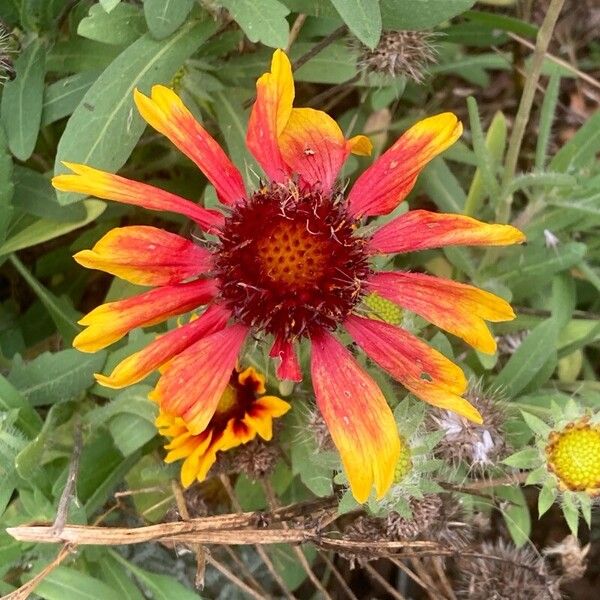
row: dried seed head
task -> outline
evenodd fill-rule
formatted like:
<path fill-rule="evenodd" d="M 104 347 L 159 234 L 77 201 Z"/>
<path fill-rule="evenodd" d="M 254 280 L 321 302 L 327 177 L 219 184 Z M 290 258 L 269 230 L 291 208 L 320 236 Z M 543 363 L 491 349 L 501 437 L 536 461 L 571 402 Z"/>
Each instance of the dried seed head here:
<path fill-rule="evenodd" d="M 368 72 L 387 75 L 392 77 L 405 76 L 418 83 L 423 83 L 428 65 L 436 62 L 438 52 L 434 45 L 437 35 L 431 32 L 421 31 L 388 31 L 382 33 L 379 44 L 373 50 L 361 45 L 361 54 L 358 60 L 359 66 Z"/>
<path fill-rule="evenodd" d="M 499 354 L 502 355 L 510 356 L 515 353 L 529 333 L 528 329 L 496 337 L 497 345 Z"/>
<path fill-rule="evenodd" d="M 561 597 L 558 590 L 559 578 L 551 573 L 544 559 L 529 547 L 517 548 L 513 545 L 500 540 L 495 542 L 484 542 L 472 548 L 472 552 L 482 556 L 472 557 L 465 554 L 458 561 L 460 576 L 459 587 L 456 591 L 459 597 L 471 600 L 557 600 Z"/>
<path fill-rule="evenodd" d="M 470 474 L 476 476 L 482 475 L 488 467 L 496 465 L 508 452 L 508 444 L 505 436 L 504 427 L 506 419 L 504 403 L 497 392 L 484 391 L 480 381 L 470 387 L 466 397 L 479 411 L 484 419 L 481 425 L 473 423 L 454 413 L 448 411 L 430 415 L 429 426 L 431 430 L 443 429 L 445 436 L 435 448 L 436 455 L 447 462 L 454 464 L 465 464 L 469 469 Z"/>
<path fill-rule="evenodd" d="M 307 425 L 314 438 L 317 451 L 328 451 L 335 450 L 335 446 L 332 439 L 327 426 L 319 410 L 315 407 L 308 412 Z"/>
<path fill-rule="evenodd" d="M 13 34 L 5 24 L 0 19 L 0 85 L 1 85 L 16 78 L 16 74 L 13 62 L 14 55 L 18 53 L 19 44 Z"/>
<path fill-rule="evenodd" d="M 271 442 L 265 442 L 259 439 L 256 439 L 248 443 L 239 447 L 232 458 L 232 466 L 234 471 L 245 473 L 250 479 L 257 480 L 271 473 L 281 455 L 279 447 L 275 444 Z"/>
<path fill-rule="evenodd" d="M 587 569 L 587 556 L 591 547 L 589 543 L 583 547 L 577 537 L 573 535 L 568 535 L 559 543 L 544 550 L 544 554 L 550 556 L 554 555 L 559 558 L 563 581 L 575 581 L 583 577 Z"/>

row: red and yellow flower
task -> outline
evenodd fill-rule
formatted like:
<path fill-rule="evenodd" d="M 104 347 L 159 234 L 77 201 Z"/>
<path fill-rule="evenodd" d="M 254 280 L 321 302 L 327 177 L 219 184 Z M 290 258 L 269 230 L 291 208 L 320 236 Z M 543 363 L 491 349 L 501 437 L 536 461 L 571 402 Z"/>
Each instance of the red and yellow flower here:
<path fill-rule="evenodd" d="M 180 416 L 167 412 L 159 405 L 159 415 L 156 421 L 159 433 L 171 441 L 164 447 L 168 451 L 164 461 L 168 463 L 183 459 L 181 474 L 181 482 L 186 488 L 195 481 L 204 481 L 211 466 L 215 463 L 218 451 L 226 451 L 252 440 L 258 435 L 267 441 L 272 439 L 272 420 L 285 414 L 291 408 L 289 404 L 278 397 L 265 395 L 265 377 L 250 367 L 242 371 L 234 370 L 211 418 L 205 429 L 197 434 L 193 432 L 186 421 Z"/>
<path fill-rule="evenodd" d="M 269 179 L 256 192 L 247 193 L 239 171 L 171 89 L 154 85 L 150 98 L 135 90 L 135 102 L 143 118 L 197 164 L 217 191 L 223 211 L 209 210 L 167 192 L 80 164 L 66 164 L 74 173 L 55 176 L 54 187 L 155 210 L 176 212 L 191 218 L 201 230 L 219 237 L 218 243 L 202 248 L 183 238 L 152 227 L 124 227 L 111 231 L 90 250 L 74 256 L 84 266 L 105 270 L 134 283 L 157 287 L 143 294 L 96 308 L 80 322 L 87 327 L 73 342 L 80 350 L 93 352 L 112 343 L 136 327 L 152 325 L 207 304 L 207 310 L 195 321 L 164 335 L 118 365 L 110 375 L 97 375 L 103 385 L 120 388 L 141 380 L 154 370 L 165 366 L 152 396 L 159 402 L 163 423 L 174 423 L 193 438 L 206 432 L 218 408 L 246 339 L 272 336 L 271 356 L 278 361 L 278 378 L 298 381 L 302 378 L 296 348 L 302 338 L 311 344 L 311 374 L 317 402 L 341 456 L 355 498 L 365 502 L 373 486 L 380 498 L 392 483 L 401 446 L 393 416 L 380 389 L 334 334 L 344 329 L 372 360 L 422 400 L 480 422 L 480 414 L 462 396 L 468 384 L 460 368 L 422 341 L 399 327 L 368 317 L 361 299 L 373 292 L 416 313 L 486 353 L 495 351 L 494 339 L 484 322 L 511 320 L 515 314 L 504 300 L 468 285 L 417 273 L 373 272 L 372 257 L 453 245 L 487 246 L 520 243 L 525 237 L 509 225 L 489 225 L 459 214 L 439 214 L 422 210 L 410 211 L 373 231 L 360 228 L 366 218 L 390 213 L 409 194 L 423 166 L 457 140 L 463 129 L 454 114 L 445 113 L 419 121 L 359 177 L 346 198 L 334 184 L 348 154 L 370 154 L 371 144 L 364 135 L 346 139 L 336 122 L 322 111 L 293 107 L 294 87 L 290 62 L 280 49 L 274 53 L 270 71 L 258 79 L 256 98 L 248 124 L 247 145 Z"/>

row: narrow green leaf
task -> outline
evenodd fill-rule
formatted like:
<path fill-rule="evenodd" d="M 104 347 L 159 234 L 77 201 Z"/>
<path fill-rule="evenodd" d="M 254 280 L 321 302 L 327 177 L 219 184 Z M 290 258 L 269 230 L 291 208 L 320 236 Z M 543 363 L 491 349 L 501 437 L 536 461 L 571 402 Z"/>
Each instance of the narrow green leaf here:
<path fill-rule="evenodd" d="M 164 39 L 173 33 L 184 23 L 194 4 L 194 0 L 144 0 L 144 13 L 147 24 L 151 34 L 157 39 Z"/>
<path fill-rule="evenodd" d="M 550 169 L 554 171 L 565 172 L 581 168 L 589 162 L 595 160 L 597 154 L 600 150 L 600 112 L 595 112 L 568 142 L 559 150 L 550 163 Z"/>
<path fill-rule="evenodd" d="M 34 216 L 59 222 L 78 222 L 86 217 L 86 207 L 81 203 L 67 207 L 60 206 L 57 201 L 55 192 L 48 178 L 37 172 L 22 166 L 16 165 L 14 169 L 13 178 L 15 186 L 13 201 L 14 208 L 22 210 Z"/>
<path fill-rule="evenodd" d="M 16 78 L 6 84 L 3 91 L 0 109 L 0 117 L 6 131 L 9 147 L 14 156 L 23 161 L 28 159 L 31 155 L 35 146 L 41 121 L 44 86 L 45 62 L 45 50 L 41 40 L 36 39 L 29 44 L 15 61 Z"/>
<path fill-rule="evenodd" d="M 474 97 L 470 96 L 467 100 L 471 131 L 473 139 L 473 149 L 478 162 L 478 169 L 483 181 L 487 193 L 490 197 L 493 205 L 495 206 L 499 193 L 499 185 L 494 172 L 492 158 L 483 135 L 479 114 L 476 101 Z"/>
<path fill-rule="evenodd" d="M 380 38 L 382 26 L 381 12 L 379 6 L 379 0 L 331 0 L 337 11 L 352 33 L 362 42 L 367 46 L 372 49 L 378 44 Z"/>
<path fill-rule="evenodd" d="M 144 596 L 131 579 L 122 565 L 115 560 L 111 555 L 103 555 L 98 562 L 99 568 L 99 577 L 119 593 L 119 597 L 123 600 L 144 600 Z"/>
<path fill-rule="evenodd" d="M 531 532 L 531 519 L 528 505 L 522 489 L 517 486 L 502 486 L 494 488 L 494 492 L 497 497 L 507 500 L 509 504 L 502 508 L 502 514 L 515 546 L 520 547 L 529 541 L 529 537 Z"/>
<path fill-rule="evenodd" d="M 537 139 L 535 161 L 535 167 L 536 171 L 542 170 L 545 166 L 548 144 L 550 139 L 553 121 L 558 100 L 558 95 L 560 87 L 561 76 L 557 73 L 553 73 L 550 78 L 544 96 L 540 116 Z"/>
<path fill-rule="evenodd" d="M 74 337 L 81 329 L 75 324 L 81 315 L 72 306 L 70 302 L 67 298 L 58 298 L 37 280 L 20 261 L 17 256 L 13 254 L 10 257 L 11 262 L 33 290 L 49 313 L 65 343 L 70 345 Z"/>
<path fill-rule="evenodd" d="M 565 492 L 562 497 L 561 507 L 563 514 L 571 532 L 575 536 L 577 537 L 579 520 L 579 510 L 575 502 L 574 495 L 569 492 Z"/>
<path fill-rule="evenodd" d="M 5 411 L 18 410 L 18 416 L 15 425 L 26 434 L 30 437 L 35 437 L 42 428 L 43 422 L 37 412 L 29 404 L 20 392 L 2 375 L 0 375 L 0 410 Z"/>
<path fill-rule="evenodd" d="M 532 414 L 525 411 L 520 411 L 523 418 L 526 423 L 531 431 L 536 434 L 542 437 L 547 437 L 551 430 L 550 426 L 538 417 Z"/>
<path fill-rule="evenodd" d="M 153 39 L 149 34 L 145 34 L 120 54 L 101 75 L 88 91 L 68 122 L 58 147 L 55 168 L 56 174 L 68 171 L 62 164 L 63 160 L 89 164 L 101 169 L 115 171 L 125 162 L 143 131 L 145 124 L 134 107 L 133 90 L 137 87 L 148 93 L 151 84 L 167 82 L 190 54 L 196 50 L 215 30 L 217 24 L 208 22 L 189 22 L 169 38 L 159 41 Z M 59 193 L 59 203 L 68 204 L 81 198 L 81 194 Z"/>
<path fill-rule="evenodd" d="M 99 0 L 100 5 L 102 6 L 107 13 L 110 13 L 119 4 L 121 0 Z"/>
<path fill-rule="evenodd" d="M 171 600 L 176 597 L 179 600 L 200 600 L 202 597 L 184 586 L 172 577 L 164 575 L 155 574 L 140 568 L 129 562 L 118 553 L 113 550 L 109 550 L 108 553 L 114 560 L 127 568 L 140 582 L 151 593 L 153 600 Z"/>
<path fill-rule="evenodd" d="M 288 42 L 289 26 L 285 18 L 290 11 L 287 7 L 277 0 L 219 0 L 221 4 L 228 10 L 233 18 L 240 26 L 251 42 L 260 42 L 273 48 L 285 48 Z"/>
<path fill-rule="evenodd" d="M 489 158 L 490 173 L 492 177 L 499 165 L 502 164 L 506 144 L 507 130 L 506 119 L 504 115 L 501 111 L 496 111 L 486 135 L 485 142 L 486 151 Z M 471 216 L 476 216 L 483 202 L 490 192 L 486 187 L 485 182 L 481 169 L 478 167 L 473 177 L 472 181 L 465 204 L 464 214 Z"/>
<path fill-rule="evenodd" d="M 541 323 L 533 329 L 506 364 L 496 379 L 494 385 L 505 389 L 509 397 L 514 397 L 525 387 L 542 368 L 552 353 L 556 352 L 557 334 L 557 324 L 552 318 Z"/>
<path fill-rule="evenodd" d="M 91 70 L 98 70 L 106 68 L 109 63 L 114 60 L 123 49 L 123 47 L 98 42 L 82 38 L 76 38 L 56 43 L 49 52 L 46 63 L 47 72 L 67 73 L 78 73 Z"/>
<path fill-rule="evenodd" d="M 538 449 L 533 447 L 526 447 L 514 453 L 501 461 L 502 463 L 515 468 L 522 469 L 530 469 L 536 466 L 539 462 L 540 458 Z"/>
<path fill-rule="evenodd" d="M 99 600 L 122 600 L 122 596 L 113 588 L 102 581 L 71 567 L 60 566 L 50 571 L 35 588 L 35 594 L 47 600 Z"/>
<path fill-rule="evenodd" d="M 541 518 L 550 508 L 553 504 L 556 499 L 558 492 L 555 484 L 549 479 L 542 487 L 539 494 L 538 501 L 538 517 Z"/>
<path fill-rule="evenodd" d="M 45 219 L 40 219 L 9 237 L 4 243 L 0 245 L 0 257 L 44 242 L 69 233 L 88 224 L 102 214 L 106 208 L 106 203 L 94 200 L 86 200 L 83 202 L 86 212 L 85 217 L 78 221 L 74 222 L 61 222 Z"/>

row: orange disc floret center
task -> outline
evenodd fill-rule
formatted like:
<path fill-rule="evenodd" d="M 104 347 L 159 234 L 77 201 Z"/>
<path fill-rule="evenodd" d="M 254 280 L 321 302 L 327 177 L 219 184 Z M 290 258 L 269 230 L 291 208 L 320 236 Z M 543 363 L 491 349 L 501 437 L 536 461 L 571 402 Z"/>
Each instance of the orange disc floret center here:
<path fill-rule="evenodd" d="M 326 267 L 330 243 L 319 236 L 311 235 L 304 224 L 295 222 L 283 222 L 276 225 L 267 236 L 257 242 L 257 257 L 261 264 L 265 276 L 273 282 L 292 287 L 303 288 L 323 276 Z"/>
<path fill-rule="evenodd" d="M 249 199 L 236 205 L 222 230 L 215 260 L 215 275 L 219 283 L 221 302 L 230 309 L 235 319 L 258 333 L 264 332 L 288 339 L 304 336 L 323 329 L 334 330 L 349 314 L 365 293 L 367 279 L 370 273 L 366 238 L 355 235 L 354 221 L 348 214 L 340 196 L 335 194 L 323 194 L 318 190 L 300 189 L 292 182 L 285 184 L 273 184 L 258 191 Z"/>
<path fill-rule="evenodd" d="M 591 425 L 584 419 L 570 424 L 562 432 L 552 432 L 546 450 L 547 461 L 549 468 L 556 476 L 564 488 L 574 491 L 584 491 L 593 495 L 600 494 L 600 425 Z"/>

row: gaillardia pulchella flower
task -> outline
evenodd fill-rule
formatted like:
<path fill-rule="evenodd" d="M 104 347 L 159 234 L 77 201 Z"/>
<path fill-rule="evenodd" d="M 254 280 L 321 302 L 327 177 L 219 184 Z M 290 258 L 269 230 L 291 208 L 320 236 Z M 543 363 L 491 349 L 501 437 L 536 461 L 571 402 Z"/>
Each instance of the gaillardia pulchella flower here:
<path fill-rule="evenodd" d="M 216 460 L 218 451 L 226 451 L 253 440 L 257 434 L 266 441 L 271 440 L 273 431 L 272 420 L 285 414 L 290 408 L 289 404 L 277 397 L 265 395 L 265 377 L 250 367 L 240 371 L 234 369 L 211 418 L 206 427 L 200 432 L 194 432 L 182 417 L 168 412 L 159 406 L 159 415 L 156 421 L 160 433 L 171 441 L 164 447 L 168 452 L 164 461 L 168 463 L 184 459 L 181 471 L 181 483 L 187 487 L 197 480 L 202 482 Z"/>
<path fill-rule="evenodd" d="M 439 214 L 422 210 L 411 211 L 370 232 L 360 229 L 364 219 L 389 213 L 408 195 L 424 165 L 459 138 L 462 128 L 454 114 L 444 113 L 418 122 L 360 176 L 346 198 L 334 184 L 348 154 L 370 154 L 371 144 L 364 135 L 346 139 L 336 122 L 321 110 L 293 108 L 294 88 L 291 66 L 285 52 L 275 51 L 270 70 L 258 79 L 256 98 L 249 120 L 246 144 L 269 178 L 256 192 L 247 193 L 241 175 L 218 144 L 196 120 L 175 93 L 162 85 L 153 86 L 150 98 L 136 90 L 134 98 L 142 117 L 196 163 L 216 189 L 224 211 L 209 210 L 164 191 L 80 164 L 65 163 L 74 173 L 55 176 L 54 187 L 156 210 L 181 213 L 220 240 L 211 247 L 200 247 L 182 237 L 151 227 L 121 227 L 110 232 L 91 249 L 74 257 L 84 266 L 101 269 L 137 284 L 157 286 L 147 293 L 98 307 L 80 321 L 86 328 L 74 341 L 75 347 L 91 353 L 107 346 L 137 327 L 153 325 L 208 304 L 200 318 L 166 334 L 122 362 L 107 376 L 97 376 L 102 385 L 118 388 L 140 381 L 153 371 L 166 364 L 153 394 L 163 414 L 181 419 L 192 436 L 203 433 L 213 418 L 245 342 L 250 337 L 272 336 L 271 357 L 278 359 L 278 378 L 299 381 L 301 374 L 295 347 L 302 338 L 311 344 L 311 372 L 317 403 L 338 449 L 356 500 L 365 502 L 373 485 L 380 498 L 391 485 L 400 444 L 393 416 L 379 387 L 338 339 L 334 332 L 344 329 L 371 358 L 419 398 L 479 422 L 481 416 L 462 396 L 468 384 L 460 368 L 425 343 L 397 326 L 361 316 L 361 299 L 371 291 L 418 314 L 486 352 L 494 352 L 496 343 L 483 321 L 509 320 L 515 316 L 506 301 L 471 286 L 417 273 L 374 272 L 370 257 L 452 245 L 503 245 L 521 242 L 524 235 L 509 225 L 489 225 L 462 215 Z"/>

